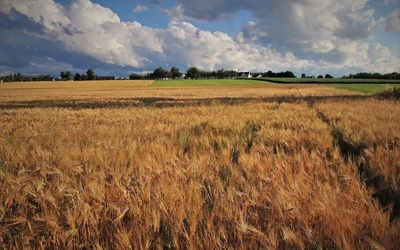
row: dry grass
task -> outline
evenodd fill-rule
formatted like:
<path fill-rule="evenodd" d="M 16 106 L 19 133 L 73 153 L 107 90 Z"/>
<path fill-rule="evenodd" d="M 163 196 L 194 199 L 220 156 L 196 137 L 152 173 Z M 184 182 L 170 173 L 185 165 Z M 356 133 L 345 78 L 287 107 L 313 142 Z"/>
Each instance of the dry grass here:
<path fill-rule="evenodd" d="M 382 210 L 376 200 L 371 200 L 371 194 L 359 180 L 357 166 L 345 160 L 334 143 L 330 126 L 319 119 L 317 111 L 305 104 L 250 103 L 238 105 L 216 104 L 205 106 L 157 108 L 140 108 L 80 110 L 58 109 L 26 109 L 2 110 L 0 117 L 2 128 L 0 135 L 1 154 L 0 189 L 0 238 L 4 247 L 62 249 L 79 248 L 150 249 L 169 248 L 183 249 L 294 248 L 395 248 L 399 243 L 399 221 L 389 222 L 390 211 Z M 379 106 L 383 109 L 392 107 L 373 102 L 366 105 Z"/>

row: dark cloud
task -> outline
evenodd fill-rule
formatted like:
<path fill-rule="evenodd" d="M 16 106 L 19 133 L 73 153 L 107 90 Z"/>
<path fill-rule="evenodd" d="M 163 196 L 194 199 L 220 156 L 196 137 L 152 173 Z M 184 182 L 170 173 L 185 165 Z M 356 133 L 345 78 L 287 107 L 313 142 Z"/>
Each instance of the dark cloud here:
<path fill-rule="evenodd" d="M 76 52 L 71 51 L 66 48 L 59 42 L 41 37 L 44 34 L 42 25 L 34 22 L 25 16 L 17 12 L 13 11 L 12 17 L 1 12 L 0 13 L 0 44 L 0 74 L 5 71 L 20 72 L 27 74 L 47 73 L 56 76 L 63 70 L 75 70 L 84 73 L 88 67 L 103 69 L 118 68 L 118 65 L 110 65 L 96 59 L 91 56 Z M 67 26 L 62 28 L 65 34 L 72 35 L 80 32 L 73 29 L 69 30 Z M 54 22 L 56 26 L 61 25 Z"/>
<path fill-rule="evenodd" d="M 5 30 L 23 30 L 30 31 L 34 32 L 38 34 L 44 34 L 44 27 L 41 23 L 35 22 L 25 15 L 19 12 L 14 9 L 13 9 L 9 12 L 11 13 L 6 14 L 0 11 L 0 29 Z"/>
<path fill-rule="evenodd" d="M 338 37 L 344 39 L 357 40 L 361 40 L 366 38 L 370 36 L 371 34 L 370 30 L 373 24 L 373 21 L 371 17 L 367 15 L 361 16 L 361 17 L 356 15 L 349 10 L 346 9 L 336 13 L 336 17 L 340 24 L 340 26 L 335 30 L 333 34 Z"/>
<path fill-rule="evenodd" d="M 184 7 L 184 14 L 188 17 L 200 20 L 209 22 L 214 21 L 221 19 L 225 19 L 231 15 L 241 10 L 249 8 L 254 0 L 245 1 L 235 0 L 228 1 L 226 0 L 206 0 L 202 1 L 190 0 L 178 0 Z"/>
<path fill-rule="evenodd" d="M 0 46 L 0 54 L 2 55 L 0 58 L 0 65 L 6 65 L 12 67 L 24 67 L 28 65 L 33 58 L 46 54 L 52 50 L 49 48 L 54 47 L 52 42 L 29 35 L 23 30 L 15 30 L 0 29 L 0 33 L 2 34 L 0 38 L 0 42 L 3 46 Z"/>
<path fill-rule="evenodd" d="M 387 20 L 385 27 L 385 30 L 391 32 L 395 33 L 400 34 L 400 9 L 397 9 L 393 12 L 392 12 Z"/>

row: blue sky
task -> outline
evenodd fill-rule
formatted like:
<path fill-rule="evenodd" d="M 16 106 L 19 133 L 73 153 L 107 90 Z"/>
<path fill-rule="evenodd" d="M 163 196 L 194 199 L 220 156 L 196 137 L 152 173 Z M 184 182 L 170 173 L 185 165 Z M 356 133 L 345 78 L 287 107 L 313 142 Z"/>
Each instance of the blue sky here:
<path fill-rule="evenodd" d="M 271 70 L 276 72 L 290 70 L 299 76 L 303 73 L 308 75 L 331 74 L 338 77 L 348 74 L 366 71 L 385 73 L 400 71 L 400 1 L 395 0 L 228 0 L 91 0 L 1 0 L 0 8 L 0 75 L 19 72 L 23 74 L 50 74 L 56 76 L 62 71 L 83 72 L 92 67 L 97 75 L 127 76 L 131 73 L 151 72 L 158 67 L 169 69 L 174 65 L 184 72 L 192 66 L 209 71 L 223 68 L 244 71 L 262 72 Z"/>

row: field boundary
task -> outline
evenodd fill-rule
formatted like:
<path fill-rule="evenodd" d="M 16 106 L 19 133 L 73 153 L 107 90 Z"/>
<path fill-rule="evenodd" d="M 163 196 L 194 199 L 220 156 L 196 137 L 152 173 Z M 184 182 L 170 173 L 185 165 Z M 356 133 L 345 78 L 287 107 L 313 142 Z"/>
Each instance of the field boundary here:
<path fill-rule="evenodd" d="M 311 103 L 333 100 L 337 101 L 352 100 L 365 100 L 375 98 L 375 96 L 363 95 L 344 95 L 342 96 L 277 96 L 256 98 L 246 97 L 240 98 L 227 97 L 188 99 L 164 98 L 163 97 L 135 98 L 124 98 L 113 100 L 92 100 L 88 99 L 64 100 L 46 100 L 24 101 L 14 101 L 0 104 L 0 109 L 13 109 L 36 108 L 55 108 L 84 109 L 118 108 L 147 107 L 161 108 L 168 107 L 204 106 L 208 106 L 218 104 L 237 105 L 247 103 L 292 103 L 304 102 Z"/>

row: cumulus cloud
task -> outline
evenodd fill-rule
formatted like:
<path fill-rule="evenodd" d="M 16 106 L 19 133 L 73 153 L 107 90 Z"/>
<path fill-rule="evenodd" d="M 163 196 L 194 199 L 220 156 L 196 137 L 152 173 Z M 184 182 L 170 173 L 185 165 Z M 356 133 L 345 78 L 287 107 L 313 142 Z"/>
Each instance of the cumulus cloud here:
<path fill-rule="evenodd" d="M 391 71 L 398 70 L 399 60 L 391 54 L 389 50 L 378 43 L 369 44 L 363 40 L 370 36 L 370 30 L 374 23 L 372 11 L 365 7 L 366 0 L 328 0 L 323 2 L 312 0 L 291 1 L 287 0 L 250 0 L 245 2 L 238 0 L 210 0 L 198 1 L 180 0 L 180 6 L 166 10 L 172 19 L 167 29 L 157 29 L 144 26 L 137 22 L 129 22 L 121 21 L 118 15 L 109 9 L 88 0 L 73 0 L 69 6 L 63 6 L 51 0 L 3 0 L 0 6 L 0 42 L 4 45 L 0 50 L 7 58 L 8 64 L 0 59 L 0 65 L 7 65 L 7 69 L 21 65 L 36 71 L 42 64 L 44 70 L 59 70 L 49 67 L 54 64 L 76 68 L 94 67 L 105 68 L 121 68 L 139 70 L 152 70 L 160 66 L 165 67 L 177 66 L 184 70 L 188 67 L 193 66 L 206 70 L 213 70 L 222 68 L 238 70 L 265 71 L 269 70 L 278 71 L 283 70 L 310 71 L 329 68 L 352 67 L 364 70 L 374 67 L 374 71 Z M 193 19 L 205 20 L 209 21 L 228 18 L 240 10 L 247 10 L 253 12 L 254 18 L 234 38 L 222 32 L 211 32 L 200 29 L 187 21 Z M 5 54 L 7 50 L 15 52 L 16 56 Z M 145 10 L 143 6 L 139 5 L 134 9 Z M 151 1 L 160 5 L 161 1 Z M 12 41 L 18 37 L 17 42 Z"/>
<path fill-rule="evenodd" d="M 135 12 L 141 12 L 149 10 L 148 9 L 148 7 L 143 5 L 139 5 L 137 6 L 132 10 Z"/>
<path fill-rule="evenodd" d="M 339 65 L 339 67 L 351 66 L 366 69 L 364 57 L 368 58 L 368 62 L 376 66 L 375 70 L 390 70 L 399 69 L 398 59 L 392 56 L 387 59 L 385 63 L 378 63 L 377 58 L 369 58 L 368 51 L 361 48 L 370 46 L 369 41 L 373 39 L 371 35 L 371 30 L 377 22 L 374 18 L 375 11 L 367 6 L 368 0 L 328 0 L 324 1 L 314 0 L 301 0 L 297 1 L 285 0 L 250 0 L 246 1 L 234 0 L 205 0 L 201 1 L 179 0 L 185 16 L 203 21 L 212 20 L 219 20 L 232 15 L 241 10 L 246 10 L 252 12 L 255 18 L 244 27 L 239 35 L 240 41 L 265 47 L 271 47 L 282 52 L 287 51 L 299 58 L 303 58 L 315 62 L 314 68 L 322 65 Z M 388 19 L 387 30 L 394 31 L 398 30 L 398 11 Z M 360 53 L 349 51 L 350 46 Z M 361 59 L 354 62 L 353 57 Z"/>
<path fill-rule="evenodd" d="M 141 67 L 146 60 L 146 56 L 140 55 L 140 50 L 145 49 L 151 51 L 160 51 L 161 47 L 153 33 L 151 28 L 142 27 L 139 23 L 133 22 L 121 22 L 118 16 L 109 9 L 93 3 L 88 0 L 76 0 L 72 2 L 70 6 L 66 8 L 49 0 L 34 0 L 25 5 L 26 1 L 9 1 L 8 9 L 3 7 L 2 12 L 9 13 L 13 11 L 26 15 L 33 23 L 41 24 L 41 32 L 34 30 L 29 31 L 33 36 L 40 37 L 47 40 L 52 40 L 63 45 L 65 49 L 71 52 L 79 52 L 93 57 L 100 61 L 110 64 L 117 64 L 123 66 Z M 45 8 L 37 7 L 39 6 L 46 6 Z"/>
<path fill-rule="evenodd" d="M 48 41 L 54 41 L 62 45 L 68 52 L 80 53 L 94 58 L 104 63 L 146 69 L 166 65 L 179 64 L 183 67 L 195 66 L 207 70 L 220 68 L 249 69 L 264 69 L 292 67 L 299 67 L 310 64 L 305 60 L 298 60 L 293 56 L 289 58 L 277 52 L 267 48 L 256 48 L 240 43 L 233 38 L 222 32 L 209 32 L 200 30 L 188 22 L 172 22 L 167 29 L 163 30 L 143 26 L 137 22 L 122 22 L 117 15 L 110 10 L 87 0 L 75 0 L 69 7 L 64 7 L 49 0 L 38 0 L 32 1 L 33 5 L 37 4 L 51 6 L 44 10 L 37 8 L 33 12 L 22 3 L 26 1 L 19 1 L 9 1 L 8 7 L 1 10 L 6 13 L 16 12 L 26 16 L 32 23 L 39 24 L 40 29 L 30 30 L 31 36 Z M 47 12 L 58 13 L 48 16 Z"/>
<path fill-rule="evenodd" d="M 298 69 L 309 66 L 310 62 L 296 58 L 292 55 L 283 55 L 271 49 L 265 48 L 256 48 L 252 47 L 247 44 L 243 44 L 224 33 L 220 32 L 210 32 L 200 30 L 191 24 L 186 22 L 176 22 L 170 24 L 165 34 L 164 41 L 175 41 L 168 46 L 166 46 L 164 51 L 166 58 L 175 58 L 179 61 L 185 62 L 187 67 L 194 66 L 207 70 L 212 70 L 222 68 L 226 68 L 238 70 L 264 70 L 269 69 L 282 70 L 286 68 L 294 68 Z"/>
<path fill-rule="evenodd" d="M 400 34 L 400 9 L 397 9 L 393 12 L 392 12 L 387 20 L 385 27 L 385 30 L 390 32 L 394 32 L 395 33 Z"/>
<path fill-rule="evenodd" d="M 334 39 L 350 39 L 352 40 L 363 39 L 369 36 L 371 27 L 373 24 L 373 10 L 364 8 L 367 0 L 357 0 L 353 1 L 345 0 L 328 0 L 324 1 L 312 0 L 291 1 L 289 0 L 253 0 L 245 1 L 233 0 L 235 1 L 221 0 L 217 1 L 213 0 L 198 1 L 180 0 L 185 15 L 189 17 L 201 20 L 216 20 L 233 14 L 244 9 L 252 12 L 257 19 L 257 21 L 244 28 L 245 35 L 252 39 L 259 38 L 260 43 L 269 44 L 277 41 L 275 45 L 281 45 L 289 47 L 297 46 L 302 49 L 307 49 L 318 52 L 319 48 L 323 51 L 327 50 L 327 44 Z M 274 34 L 268 37 L 264 36 L 265 33 Z"/>
<path fill-rule="evenodd" d="M 183 12 L 183 8 L 180 4 L 179 6 L 173 8 L 167 9 L 165 11 L 170 18 L 171 23 L 172 22 L 176 22 L 185 19 L 185 16 Z"/>

